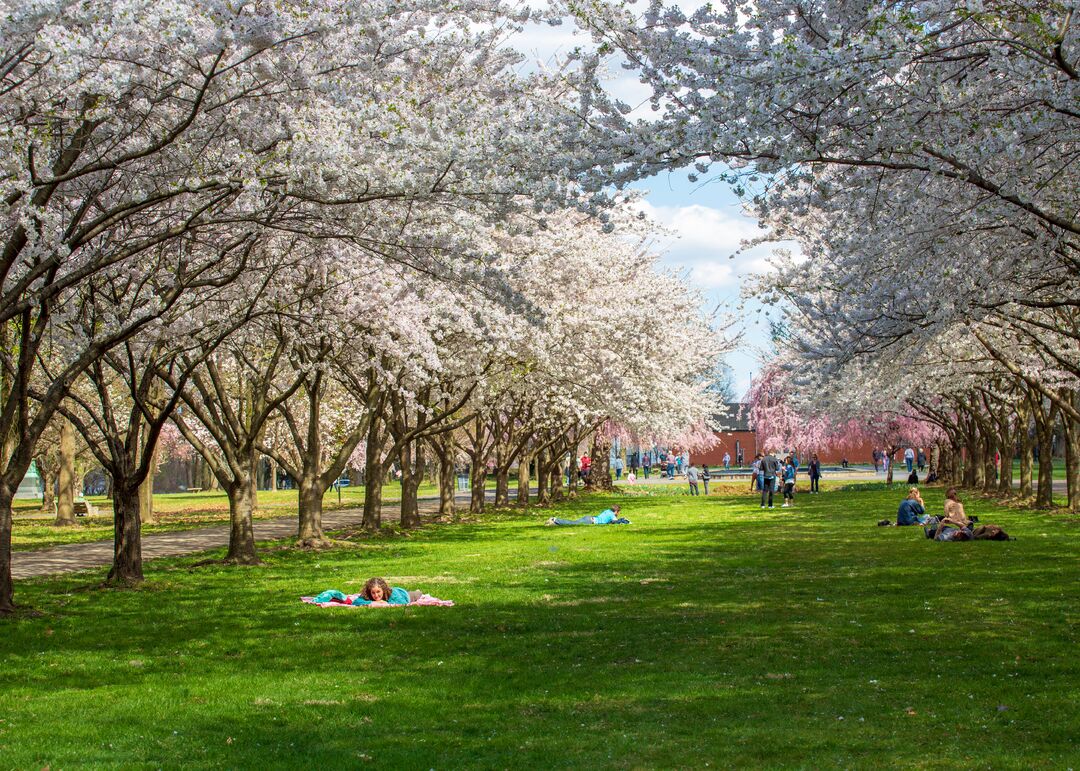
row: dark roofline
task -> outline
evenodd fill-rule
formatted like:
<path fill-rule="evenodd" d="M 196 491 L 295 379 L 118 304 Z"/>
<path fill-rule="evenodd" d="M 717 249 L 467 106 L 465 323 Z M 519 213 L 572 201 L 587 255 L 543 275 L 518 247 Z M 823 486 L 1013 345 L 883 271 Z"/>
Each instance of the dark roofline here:
<path fill-rule="evenodd" d="M 727 415 L 713 415 L 713 421 L 723 432 L 752 432 L 748 422 L 748 404 L 740 402 L 726 402 Z"/>

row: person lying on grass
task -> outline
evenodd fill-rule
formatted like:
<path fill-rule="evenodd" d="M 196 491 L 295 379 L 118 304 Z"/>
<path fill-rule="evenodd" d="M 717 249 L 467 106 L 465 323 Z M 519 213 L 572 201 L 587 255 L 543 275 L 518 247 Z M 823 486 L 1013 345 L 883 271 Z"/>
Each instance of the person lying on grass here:
<path fill-rule="evenodd" d="M 916 487 L 910 487 L 907 498 L 900 503 L 898 510 L 896 522 L 896 526 L 909 526 L 925 524 L 929 518 L 925 514 L 925 505 L 921 497 L 920 490 Z"/>
<path fill-rule="evenodd" d="M 592 525 L 623 524 L 630 524 L 630 521 L 620 516 L 620 505 L 615 505 L 595 516 L 584 516 L 575 520 L 571 520 L 553 517 L 549 518 L 545 524 L 551 526 Z"/>
<path fill-rule="evenodd" d="M 376 607 L 385 607 L 393 605 L 406 605 L 419 599 L 423 593 L 417 590 L 411 591 L 398 587 L 391 588 L 384 578 L 374 577 L 368 580 L 359 594 L 348 604 Z M 346 595 L 336 590 L 326 590 L 314 598 L 315 603 L 334 602 L 348 602 Z"/>
<path fill-rule="evenodd" d="M 940 541 L 963 540 L 972 540 L 972 520 L 966 516 L 962 502 L 960 502 L 955 488 L 949 488 L 946 494 L 943 516 L 940 520 L 932 518 L 927 522 L 928 527 L 926 531 L 927 537 Z"/>

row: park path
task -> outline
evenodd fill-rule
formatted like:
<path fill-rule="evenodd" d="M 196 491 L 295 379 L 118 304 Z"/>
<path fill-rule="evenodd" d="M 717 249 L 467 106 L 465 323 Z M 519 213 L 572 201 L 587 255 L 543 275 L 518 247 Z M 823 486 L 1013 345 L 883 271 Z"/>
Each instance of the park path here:
<path fill-rule="evenodd" d="M 12 578 L 22 579 L 111 566 L 113 558 L 113 540 L 63 545 L 35 551 L 16 551 L 12 553 Z M 142 539 L 142 555 L 144 560 L 196 553 L 228 545 L 230 527 L 226 524 L 176 532 L 146 535 Z M 297 519 L 295 514 L 254 521 L 254 535 L 257 542 L 296 537 Z M 353 508 L 324 512 L 322 522 L 325 530 L 335 530 L 362 523 L 363 508 Z M 400 506 L 397 501 L 383 505 L 382 516 L 384 522 L 400 521 Z M 421 514 L 432 514 L 438 510 L 438 497 L 425 497 L 417 501 Z M 468 505 L 468 494 L 456 496 L 458 504 Z"/>

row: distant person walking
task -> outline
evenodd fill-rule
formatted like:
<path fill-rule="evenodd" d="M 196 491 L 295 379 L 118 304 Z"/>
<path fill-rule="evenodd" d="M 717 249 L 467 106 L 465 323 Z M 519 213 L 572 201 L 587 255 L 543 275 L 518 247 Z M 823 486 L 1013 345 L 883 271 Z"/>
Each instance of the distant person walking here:
<path fill-rule="evenodd" d="M 872 453 L 874 468 L 876 473 L 880 470 L 881 456 L 881 452 L 875 448 Z"/>
<path fill-rule="evenodd" d="M 690 495 L 695 496 L 700 495 L 698 485 L 700 475 L 698 469 L 692 465 L 689 465 L 686 470 L 686 477 L 689 485 Z"/>
<path fill-rule="evenodd" d="M 808 468 L 808 474 L 810 481 L 810 494 L 819 493 L 819 481 L 821 477 L 821 464 L 817 455 L 813 453 Z"/>
<path fill-rule="evenodd" d="M 730 469 L 730 465 L 731 457 L 729 452 L 725 452 L 723 459 L 723 465 L 725 470 Z"/>
<path fill-rule="evenodd" d="M 620 454 L 619 456 L 616 456 L 614 464 L 615 470 L 616 480 L 620 480 L 621 478 L 624 467 L 624 462 Z"/>
<path fill-rule="evenodd" d="M 915 453 L 913 448 L 907 447 L 904 451 L 904 460 L 908 474 L 910 475 L 913 469 L 915 462 Z"/>
<path fill-rule="evenodd" d="M 751 465 L 751 473 L 750 490 L 753 491 L 762 489 L 760 476 L 761 472 L 761 461 L 763 457 L 761 453 L 757 453 Z"/>
<path fill-rule="evenodd" d="M 926 461 L 926 454 L 924 448 L 919 447 L 917 453 L 917 465 L 919 470 L 922 471 L 925 469 Z"/>
<path fill-rule="evenodd" d="M 701 478 L 704 490 L 704 495 L 709 496 L 709 483 L 711 476 L 708 465 L 703 464 L 701 472 Z"/>
<path fill-rule="evenodd" d="M 651 452 L 647 452 L 643 455 L 642 462 L 642 467 L 644 478 L 647 480 L 650 474 L 652 462 L 651 456 Z"/>
<path fill-rule="evenodd" d="M 773 509 L 773 494 L 775 490 L 777 482 L 777 475 L 780 467 L 780 463 L 774 454 L 770 451 L 762 458 L 761 463 L 762 490 L 761 493 L 761 508 L 766 508 L 766 497 L 769 509 Z"/>
<path fill-rule="evenodd" d="M 676 463 L 674 455 L 670 452 L 666 455 L 666 461 L 667 475 L 670 480 L 675 480 Z"/>

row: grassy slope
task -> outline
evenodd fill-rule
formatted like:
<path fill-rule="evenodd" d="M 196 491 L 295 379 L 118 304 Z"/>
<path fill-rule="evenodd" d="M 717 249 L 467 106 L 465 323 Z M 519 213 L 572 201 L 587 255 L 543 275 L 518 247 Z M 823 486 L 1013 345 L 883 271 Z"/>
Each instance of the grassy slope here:
<path fill-rule="evenodd" d="M 1004 526 L 1019 539 L 1008 543 L 937 544 L 914 529 L 876 528 L 873 521 L 894 512 L 896 492 L 854 491 L 800 497 L 798 510 L 762 512 L 745 497 L 623 497 L 632 527 L 543 528 L 542 516 L 494 515 L 472 524 L 433 527 L 407 538 L 379 538 L 322 554 L 274 550 L 254 569 L 185 568 L 193 559 L 153 562 L 139 591 L 89 590 L 86 577 L 21 583 L 17 598 L 45 612 L 42 617 L 3 623 L 4 697 L 0 702 L 0 767 L 120 766 L 345 767 L 368 761 L 384 767 L 513 767 L 740 766 L 1076 767 L 1080 668 L 1076 660 L 1080 539 L 1076 521 L 970 503 L 969 511 Z M 457 600 L 457 608 L 323 610 L 300 604 L 296 596 L 331 587 L 355 592 L 365 577 L 382 574 L 399 584 Z M 592 498 L 556 511 L 574 518 L 612 501 Z"/>

